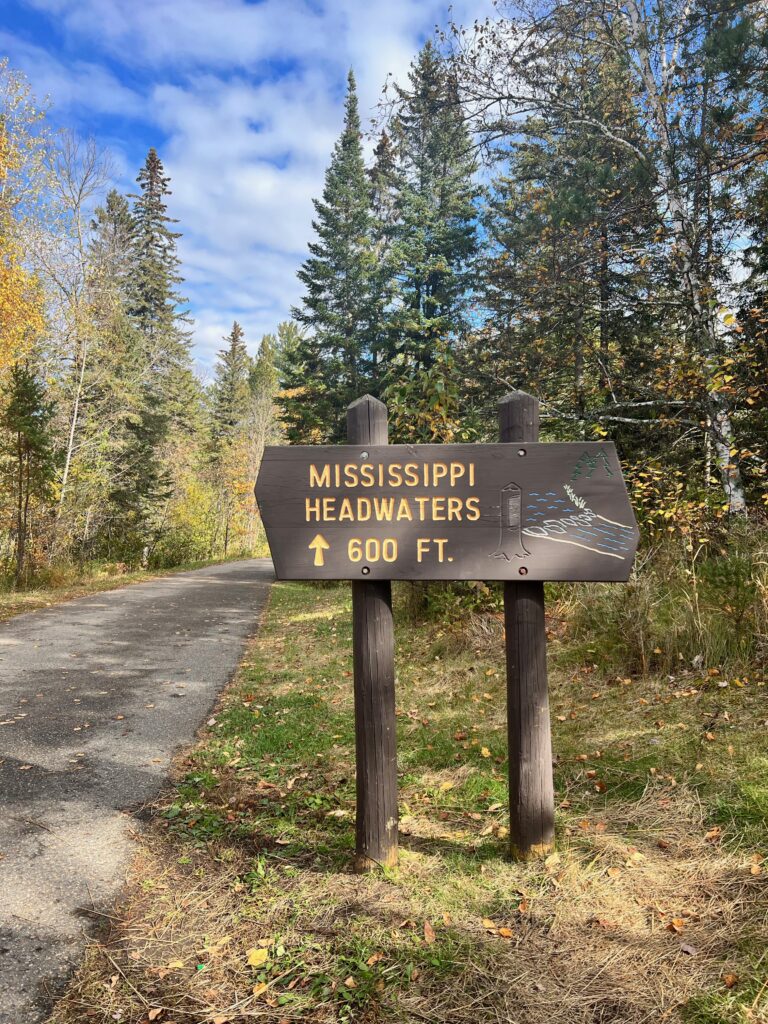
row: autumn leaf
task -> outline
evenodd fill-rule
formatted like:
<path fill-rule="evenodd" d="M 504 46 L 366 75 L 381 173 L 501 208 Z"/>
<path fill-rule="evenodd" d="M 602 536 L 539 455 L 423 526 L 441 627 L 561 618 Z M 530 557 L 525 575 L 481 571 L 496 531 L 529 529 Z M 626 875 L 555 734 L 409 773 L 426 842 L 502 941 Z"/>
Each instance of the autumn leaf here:
<path fill-rule="evenodd" d="M 260 982 L 253 987 L 252 992 L 253 996 L 257 998 L 264 994 L 268 988 L 267 984 Z"/>
<path fill-rule="evenodd" d="M 250 949 L 246 952 L 247 962 L 250 967 L 257 967 L 262 965 L 268 960 L 269 956 L 268 949 L 261 947 L 255 947 Z"/>
<path fill-rule="evenodd" d="M 424 939 L 426 943 L 431 944 L 436 941 L 436 934 L 434 929 L 432 925 L 429 921 L 425 921 L 423 931 L 424 935 Z"/>
<path fill-rule="evenodd" d="M 484 758 L 490 758 L 491 756 L 491 752 L 488 747 L 483 746 L 481 750 L 481 756 Z"/>
<path fill-rule="evenodd" d="M 163 1007 L 157 1008 L 158 1007 L 148 1010 L 148 1020 L 153 1021 L 157 1020 L 163 1012 Z"/>
<path fill-rule="evenodd" d="M 511 939 L 514 933 L 510 928 L 506 927 L 500 927 L 498 930 L 498 935 L 504 938 Z"/>

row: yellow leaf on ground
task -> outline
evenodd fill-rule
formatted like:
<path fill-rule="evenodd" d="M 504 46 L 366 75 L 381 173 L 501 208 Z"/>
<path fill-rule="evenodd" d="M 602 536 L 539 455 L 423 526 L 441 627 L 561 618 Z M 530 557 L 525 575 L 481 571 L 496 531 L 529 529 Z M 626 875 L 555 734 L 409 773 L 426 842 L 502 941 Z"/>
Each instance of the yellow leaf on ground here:
<path fill-rule="evenodd" d="M 432 925 L 429 921 L 424 921 L 424 938 L 427 943 L 430 944 L 434 943 L 436 939 L 436 934 L 434 929 Z"/>
<path fill-rule="evenodd" d="M 498 932 L 499 936 L 509 939 L 513 937 L 513 932 L 510 928 L 504 927 L 499 927 Z"/>
<path fill-rule="evenodd" d="M 247 951 L 246 955 L 248 966 L 257 967 L 263 964 L 268 960 L 269 956 L 268 949 L 255 947 Z"/>
<path fill-rule="evenodd" d="M 482 757 L 485 758 L 490 758 L 491 756 L 491 751 L 486 747 L 482 747 L 481 752 Z"/>
<path fill-rule="evenodd" d="M 258 998 L 265 992 L 266 992 L 268 988 L 267 984 L 261 982 L 253 987 L 252 992 L 253 995 Z"/>

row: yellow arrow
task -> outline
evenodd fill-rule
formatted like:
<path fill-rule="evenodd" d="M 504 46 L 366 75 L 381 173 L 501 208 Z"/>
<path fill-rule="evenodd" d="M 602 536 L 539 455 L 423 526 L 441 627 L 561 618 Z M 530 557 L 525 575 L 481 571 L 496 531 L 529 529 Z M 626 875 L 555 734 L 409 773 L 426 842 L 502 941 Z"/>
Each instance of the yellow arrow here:
<path fill-rule="evenodd" d="M 314 550 L 314 567 L 323 567 L 325 563 L 324 560 L 324 551 L 330 548 L 329 544 L 319 532 L 309 544 L 308 547 L 310 550 Z"/>

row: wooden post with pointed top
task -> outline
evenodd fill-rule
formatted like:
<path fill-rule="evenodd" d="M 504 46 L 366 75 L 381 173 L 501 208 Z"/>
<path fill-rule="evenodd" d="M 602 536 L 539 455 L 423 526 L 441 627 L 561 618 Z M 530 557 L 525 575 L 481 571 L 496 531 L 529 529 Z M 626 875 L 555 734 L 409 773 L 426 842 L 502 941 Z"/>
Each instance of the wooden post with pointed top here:
<path fill-rule="evenodd" d="M 529 859 L 552 850 L 554 834 L 554 802 L 551 734 L 547 682 L 544 586 L 542 582 L 521 581 L 504 582 L 504 602 L 507 678 L 510 827 L 510 854 L 517 859 Z M 500 441 L 522 444 L 539 440 L 539 404 L 537 399 L 523 392 L 514 392 L 502 399 L 499 405 Z"/>
<path fill-rule="evenodd" d="M 394 672 L 394 635 L 390 581 L 361 581 L 352 582 L 353 610 L 353 644 L 356 753 L 356 870 L 363 871 L 382 866 L 393 866 L 397 861 L 398 837 L 398 809 Z M 353 403 L 347 408 L 347 443 L 361 447 L 360 457 L 364 460 L 364 446 L 388 444 L 388 417 L 386 405 L 367 394 Z"/>

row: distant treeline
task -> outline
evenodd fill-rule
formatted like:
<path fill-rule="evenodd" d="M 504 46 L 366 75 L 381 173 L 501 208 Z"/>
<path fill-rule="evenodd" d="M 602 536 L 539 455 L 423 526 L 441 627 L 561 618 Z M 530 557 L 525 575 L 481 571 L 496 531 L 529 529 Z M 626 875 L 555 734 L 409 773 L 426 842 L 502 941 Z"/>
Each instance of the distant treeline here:
<path fill-rule="evenodd" d="M 274 398 L 277 390 L 276 349 L 296 334 L 294 325 L 280 324 L 279 337 L 265 336 L 256 360 L 248 355 L 241 327 L 235 322 L 217 361 L 214 380 L 206 387 L 194 372 L 190 347 L 191 323 L 185 311 L 175 223 L 166 210 L 170 181 L 154 148 L 139 171 L 135 195 L 105 189 L 110 174 L 107 159 L 94 145 L 50 130 L 23 77 L 0 64 L 0 566 L 17 585 L 39 578 L 58 564 L 103 561 L 163 565 L 251 552 L 264 540 L 253 498 L 253 485 L 264 444 L 277 437 Z"/>

